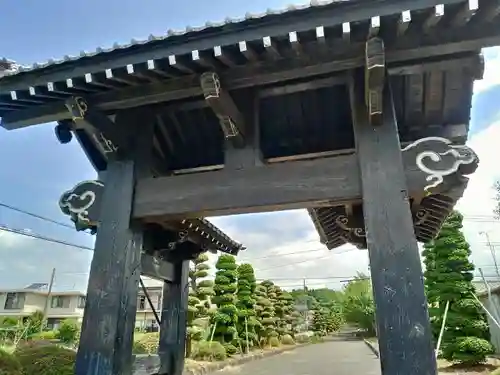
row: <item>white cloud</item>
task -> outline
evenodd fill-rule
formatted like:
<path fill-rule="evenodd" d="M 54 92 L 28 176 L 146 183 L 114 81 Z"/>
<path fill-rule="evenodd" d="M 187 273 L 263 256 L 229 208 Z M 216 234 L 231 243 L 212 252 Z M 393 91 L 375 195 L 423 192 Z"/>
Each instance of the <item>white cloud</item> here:
<path fill-rule="evenodd" d="M 485 68 L 483 78 L 482 80 L 477 80 L 474 84 L 474 93 L 476 94 L 489 88 L 496 85 L 500 85 L 500 47 L 495 47 L 491 48 L 483 49 L 483 53 L 485 60 Z"/>

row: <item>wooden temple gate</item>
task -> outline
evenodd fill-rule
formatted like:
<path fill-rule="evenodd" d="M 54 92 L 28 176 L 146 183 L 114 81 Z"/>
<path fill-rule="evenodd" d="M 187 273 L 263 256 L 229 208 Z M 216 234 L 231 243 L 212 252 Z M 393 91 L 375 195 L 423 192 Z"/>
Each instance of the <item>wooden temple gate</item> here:
<path fill-rule="evenodd" d="M 166 280 L 161 320 L 159 374 L 181 375 L 183 367 L 188 260 L 203 250 L 220 250 L 234 254 L 243 249 L 202 217 L 307 207 L 323 243 L 331 249 L 349 242 L 369 251 L 383 375 L 426 375 L 437 373 L 417 242 L 431 240 L 467 186 L 467 175 L 473 173 L 479 161 L 473 151 L 464 145 L 468 131 L 473 81 L 482 77 L 481 47 L 500 44 L 499 0 L 354 0 L 334 1 L 213 24 L 142 41 L 23 68 L 5 60 L 0 65 L 0 113 L 3 127 L 11 130 L 54 121 L 59 142 L 68 143 L 75 136 L 100 175 L 97 181 L 88 181 L 63 194 L 59 205 L 80 230 L 89 229 L 97 234 L 80 345 L 75 370 L 77 375 L 131 374 L 131 355 L 139 272 Z"/>

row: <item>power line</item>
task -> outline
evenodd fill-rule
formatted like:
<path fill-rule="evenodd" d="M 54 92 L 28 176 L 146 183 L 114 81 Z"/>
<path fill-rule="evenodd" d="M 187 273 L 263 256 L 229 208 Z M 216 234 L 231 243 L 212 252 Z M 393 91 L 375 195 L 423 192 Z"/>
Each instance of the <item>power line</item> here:
<path fill-rule="evenodd" d="M 12 228 L 2 225 L 0 225 L 0 231 L 2 231 L 33 238 L 53 243 L 61 244 L 63 245 L 80 249 L 93 251 L 95 249 L 88 247 L 79 245 L 69 242 L 61 240 L 56 239 L 31 232 L 26 231 Z"/>
<path fill-rule="evenodd" d="M 19 208 L 0 202 L 0 207 L 6 208 L 11 210 L 17 212 L 48 222 L 59 226 L 74 230 L 76 228 L 73 226 L 65 223 L 36 214 L 23 209 Z M 91 233 L 85 232 L 83 232 L 89 234 Z"/>

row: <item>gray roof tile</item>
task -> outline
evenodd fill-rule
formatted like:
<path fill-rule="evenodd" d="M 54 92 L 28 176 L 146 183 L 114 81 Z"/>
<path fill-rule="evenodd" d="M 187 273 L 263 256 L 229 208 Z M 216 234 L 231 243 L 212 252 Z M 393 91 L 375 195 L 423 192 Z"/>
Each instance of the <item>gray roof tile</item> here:
<path fill-rule="evenodd" d="M 50 59 L 45 62 L 38 62 L 28 66 L 16 65 L 14 61 L 0 58 L 0 77 L 8 75 L 12 75 L 43 68 L 71 61 L 75 61 L 87 57 L 92 57 L 101 54 L 112 52 L 116 50 L 120 50 L 126 49 L 135 45 L 143 45 L 157 41 L 165 40 L 173 36 L 181 36 L 186 34 L 200 32 L 212 28 L 219 28 L 230 24 L 234 24 L 253 19 L 261 19 L 268 16 L 278 15 L 314 7 L 320 7 L 339 2 L 352 1 L 350 0 L 311 0 L 309 3 L 296 5 L 291 4 L 281 9 L 268 9 L 262 13 L 246 13 L 244 17 L 236 18 L 227 18 L 223 21 L 217 22 L 206 22 L 205 25 L 196 27 L 187 26 L 182 30 L 173 30 L 169 29 L 165 35 L 149 35 L 149 37 L 141 40 L 133 39 L 128 43 L 124 44 L 114 43 L 112 47 L 107 48 L 99 47 L 94 51 L 91 52 L 81 51 L 78 56 L 73 56 L 67 55 L 62 58 L 56 59 Z M 4 61 L 9 61 L 13 67 L 1 72 L 1 63 Z"/>

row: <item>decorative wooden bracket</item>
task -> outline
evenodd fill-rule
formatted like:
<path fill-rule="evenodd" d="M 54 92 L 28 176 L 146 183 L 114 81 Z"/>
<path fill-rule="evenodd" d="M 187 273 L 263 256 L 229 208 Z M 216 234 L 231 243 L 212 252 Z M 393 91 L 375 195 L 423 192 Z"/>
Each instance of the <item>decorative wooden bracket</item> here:
<path fill-rule="evenodd" d="M 88 229 L 93 235 L 97 232 L 100 210 L 100 203 L 103 195 L 104 185 L 101 181 L 92 180 L 90 181 L 84 181 L 78 184 L 72 189 L 63 193 L 59 201 L 59 207 L 63 213 L 71 217 L 77 231 L 84 231 Z"/>
<path fill-rule="evenodd" d="M 464 145 L 456 145 L 446 138 L 436 137 L 427 137 L 416 141 L 401 150 L 406 170 L 417 170 L 422 173 L 415 177 L 412 184 L 422 186 L 422 192 L 415 198 L 415 191 L 410 199 L 414 227 L 417 240 L 424 243 L 433 239 L 438 233 L 444 221 L 462 195 L 467 185 L 467 175 L 474 173 L 478 166 L 479 159 L 472 149 Z M 325 207 L 310 209 L 309 213 L 320 235 L 321 241 L 330 249 L 349 243 L 361 248 L 366 248 L 366 236 L 363 218 L 362 204 L 358 202 L 352 206 L 346 205 L 331 207 Z"/>
<path fill-rule="evenodd" d="M 246 248 L 234 241 L 208 221 L 202 218 L 183 220 L 176 224 L 177 229 L 172 231 L 150 227 L 146 232 L 146 240 L 153 251 L 159 251 L 162 255 L 184 251 L 186 259 L 191 259 L 183 249 L 188 245 L 196 243 L 192 256 L 196 257 L 195 252 L 210 251 L 215 253 L 219 251 L 234 255 Z M 70 217 L 74 224 L 77 231 L 84 231 L 89 230 L 92 234 L 96 234 L 99 226 L 99 219 L 101 203 L 104 190 L 104 183 L 97 180 L 82 181 L 71 189 L 62 194 L 59 201 L 59 206 L 62 212 Z"/>
<path fill-rule="evenodd" d="M 213 72 L 206 72 L 201 75 L 200 82 L 205 99 L 218 118 L 226 139 L 230 140 L 236 147 L 240 147 L 244 146 L 244 136 L 245 126 L 243 117 L 230 95 L 221 87 L 221 83 L 218 75 Z"/>
<path fill-rule="evenodd" d="M 384 43 L 382 39 L 378 37 L 373 37 L 368 39 L 365 46 L 365 101 L 368 111 L 370 124 L 374 126 L 378 126 L 382 124 L 383 101 L 383 91 L 384 87 L 386 70 L 385 57 L 385 52 Z"/>
<path fill-rule="evenodd" d="M 73 125 L 76 128 L 82 128 L 86 130 L 95 144 L 103 154 L 110 156 L 114 155 L 120 152 L 126 153 L 129 145 L 128 144 L 126 133 L 117 128 L 116 124 L 112 121 L 103 113 L 98 110 L 91 108 L 87 102 L 82 97 L 73 97 L 67 100 L 65 104 L 72 117 Z M 59 134 L 57 128 L 55 133 Z"/>

